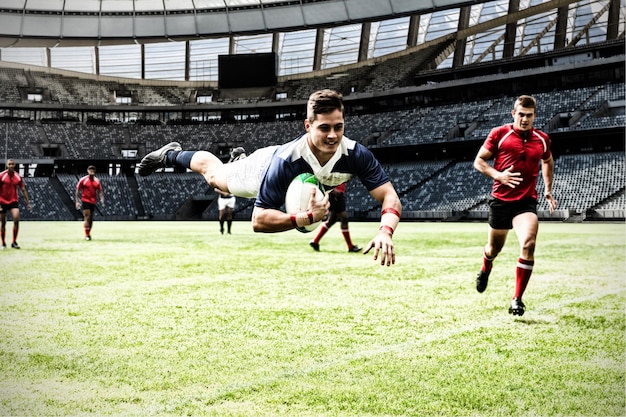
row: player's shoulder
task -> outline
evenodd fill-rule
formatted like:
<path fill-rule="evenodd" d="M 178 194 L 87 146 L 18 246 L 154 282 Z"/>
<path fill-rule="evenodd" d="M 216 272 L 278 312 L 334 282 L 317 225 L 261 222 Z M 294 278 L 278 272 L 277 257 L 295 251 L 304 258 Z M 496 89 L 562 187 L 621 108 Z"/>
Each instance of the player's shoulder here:
<path fill-rule="evenodd" d="M 512 124 L 504 124 L 506 125 L 497 126 L 492 129 L 489 135 L 489 137 L 494 138 L 500 138 L 514 131 L 513 126 Z"/>
<path fill-rule="evenodd" d="M 351 139 L 347 136 L 343 136 L 342 141 L 342 146 L 349 152 L 365 152 L 363 151 L 369 152 L 369 150 L 363 145 L 355 140 Z"/>
<path fill-rule="evenodd" d="M 283 162 L 290 162 L 297 159 L 301 157 L 307 145 L 306 134 L 296 138 L 283 144 L 273 147 L 274 149 L 272 153 L 274 161 L 276 160 L 280 160 Z"/>
<path fill-rule="evenodd" d="M 343 154 L 348 156 L 350 158 L 373 158 L 373 155 L 369 149 L 365 146 L 358 142 L 354 140 L 344 136 L 342 139 L 342 148 Z"/>
<path fill-rule="evenodd" d="M 533 134 L 535 134 L 540 137 L 544 139 L 549 139 L 549 135 L 545 132 L 541 130 L 537 129 L 533 129 Z"/>

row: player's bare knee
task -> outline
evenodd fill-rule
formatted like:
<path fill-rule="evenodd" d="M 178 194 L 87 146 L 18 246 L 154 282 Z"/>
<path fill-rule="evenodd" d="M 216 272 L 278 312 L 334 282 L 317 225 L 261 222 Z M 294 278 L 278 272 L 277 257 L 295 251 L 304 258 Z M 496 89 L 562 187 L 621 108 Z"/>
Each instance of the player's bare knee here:
<path fill-rule="evenodd" d="M 536 239 L 532 238 L 528 238 L 530 239 L 525 240 L 522 246 L 522 251 L 528 258 L 528 256 L 532 257 L 534 254 L 536 243 Z"/>
<path fill-rule="evenodd" d="M 205 176 L 204 177 L 209 186 L 213 188 L 220 188 L 217 183 L 215 174 L 213 173 L 207 173 L 203 175 Z"/>
<path fill-rule="evenodd" d="M 491 258 L 495 258 L 500 252 L 502 248 L 501 246 L 497 247 L 492 244 L 487 243 L 484 248 L 484 252 L 487 256 Z"/>

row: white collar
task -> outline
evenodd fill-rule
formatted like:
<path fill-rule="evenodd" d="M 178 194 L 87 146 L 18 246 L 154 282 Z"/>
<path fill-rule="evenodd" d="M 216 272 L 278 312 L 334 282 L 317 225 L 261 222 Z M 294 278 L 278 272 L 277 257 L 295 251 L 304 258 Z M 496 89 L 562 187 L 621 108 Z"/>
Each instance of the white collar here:
<path fill-rule="evenodd" d="M 348 138 L 344 136 L 339 146 L 331 158 L 322 166 L 310 148 L 308 142 L 308 133 L 301 137 L 301 139 L 297 144 L 292 155 L 294 159 L 303 158 L 311 167 L 315 176 L 320 177 L 326 177 L 330 174 L 334 166 L 341 157 L 348 154 Z"/>

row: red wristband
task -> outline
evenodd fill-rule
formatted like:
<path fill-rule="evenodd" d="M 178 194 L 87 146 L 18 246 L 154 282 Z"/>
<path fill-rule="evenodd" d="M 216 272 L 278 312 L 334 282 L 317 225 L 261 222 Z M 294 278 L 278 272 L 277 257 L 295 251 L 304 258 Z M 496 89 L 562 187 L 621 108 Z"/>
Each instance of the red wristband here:
<path fill-rule="evenodd" d="M 393 236 L 394 230 L 391 226 L 386 225 L 382 225 L 379 227 L 379 231 L 384 231 L 388 232 L 391 236 Z"/>
<path fill-rule="evenodd" d="M 308 210 L 306 213 L 308 217 L 309 221 L 309 224 L 313 224 L 314 220 L 313 214 L 311 210 Z"/>
<path fill-rule="evenodd" d="M 296 214 L 295 213 L 290 215 L 291 222 L 294 227 L 297 227 L 296 216 Z"/>
<path fill-rule="evenodd" d="M 400 218 L 400 213 L 395 208 L 389 207 L 384 209 L 383 209 L 381 213 L 381 216 L 387 213 L 391 213 L 395 215 L 399 218 Z"/>

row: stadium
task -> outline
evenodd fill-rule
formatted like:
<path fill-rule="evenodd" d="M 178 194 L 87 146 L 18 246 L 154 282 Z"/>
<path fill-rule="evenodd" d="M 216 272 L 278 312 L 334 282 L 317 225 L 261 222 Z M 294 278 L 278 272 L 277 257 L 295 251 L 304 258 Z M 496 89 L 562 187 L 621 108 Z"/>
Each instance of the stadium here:
<path fill-rule="evenodd" d="M 315 28 L 267 33 L 273 13 L 297 13 L 300 7 L 276 2 L 255 2 L 188 10 L 176 2 L 151 10 L 150 1 L 129 11 L 109 10 L 120 2 L 93 2 L 35 5 L 3 9 L 0 17 L 7 23 L 0 51 L 3 86 L 0 113 L 4 137 L 3 155 L 17 160 L 36 199 L 34 213 L 24 212 L 24 219 L 70 220 L 78 216 L 66 194 L 71 197 L 77 176 L 92 162 L 104 176 L 113 204 L 97 215 L 109 219 L 215 219 L 214 194 L 194 175 L 162 175 L 144 180 L 133 173 L 138 157 L 170 141 L 182 142 L 186 149 L 207 149 L 226 158 L 231 147 L 242 146 L 250 153 L 261 147 L 285 142 L 301 133 L 305 99 L 315 89 L 328 87 L 343 92 L 347 102 L 347 135 L 370 148 L 389 171 L 405 205 L 406 219 L 484 219 L 490 183 L 472 170 L 471 161 L 491 127 L 509 121 L 508 110 L 517 95 L 531 91 L 540 102 L 537 125 L 552 136 L 561 206 L 556 219 L 624 219 L 624 196 L 624 7 L 618 2 L 520 2 L 514 14 L 501 1 L 414 9 L 400 1 L 387 6 L 405 17 L 385 17 L 383 10 L 376 12 L 376 2 L 367 5 L 333 2 L 331 7 L 342 7 L 343 13 L 330 9 L 321 11 L 319 1 L 303 4 L 301 14 L 315 20 Z M 360 184 L 350 183 L 351 214 L 354 219 L 370 219 L 377 210 Z M 168 196 L 150 196 L 144 190 L 168 187 L 168 180 L 182 183 L 181 190 Z M 107 21 L 118 18 L 129 22 L 127 37 L 106 31 Z M 195 17 L 197 35 L 170 31 L 185 26 L 174 22 Z M 602 188 L 581 185 L 588 170 L 601 179 Z M 237 219 L 250 219 L 251 203 L 239 205 Z M 230 32 L 211 23 L 221 14 L 228 16 Z M 343 16 L 350 22 L 327 27 L 330 17 Z M 362 23 L 351 22 L 363 13 Z"/>
<path fill-rule="evenodd" d="M 22 250 L 2 254 L 2 322 L 0 415 L 337 415 L 624 415 L 624 260 L 626 96 L 625 75 L 626 5 L 623 0 L 495 0 L 489 1 L 329 0 L 0 0 L 0 160 L 15 159 L 32 203 L 31 211 L 20 197 Z M 371 150 L 390 177 L 403 204 L 402 224 L 393 240 L 404 252 L 393 273 L 371 271 L 371 262 L 348 260 L 337 239 L 329 236 L 325 259 L 292 268 L 294 246 L 304 261 L 309 237 L 293 232 L 259 236 L 248 229 L 255 200 L 237 199 L 233 239 L 216 242 L 217 196 L 200 175 L 168 167 L 144 178 L 136 172 L 141 156 L 174 140 L 188 149 L 207 149 L 227 162 L 231 149 L 241 146 L 248 153 L 301 136 L 308 94 L 324 87 L 344 94 L 346 135 Z M 506 262 L 514 258 L 512 237 L 488 298 L 476 298 L 471 287 L 485 232 L 492 181 L 478 173 L 472 163 L 491 128 L 511 122 L 512 103 L 521 94 L 532 94 L 539 102 L 534 126 L 550 135 L 555 165 L 554 192 L 559 208 L 551 214 L 546 201 L 538 201 L 545 263 L 530 318 L 508 320 L 500 302 L 508 297 Z M 95 165 L 108 202 L 94 213 L 100 237 L 87 244 L 79 238 L 82 213 L 74 208 L 75 186 L 90 165 Z M 371 239 L 371 224 L 380 220 L 380 206 L 357 179 L 347 184 L 348 212 L 355 239 Z"/>

